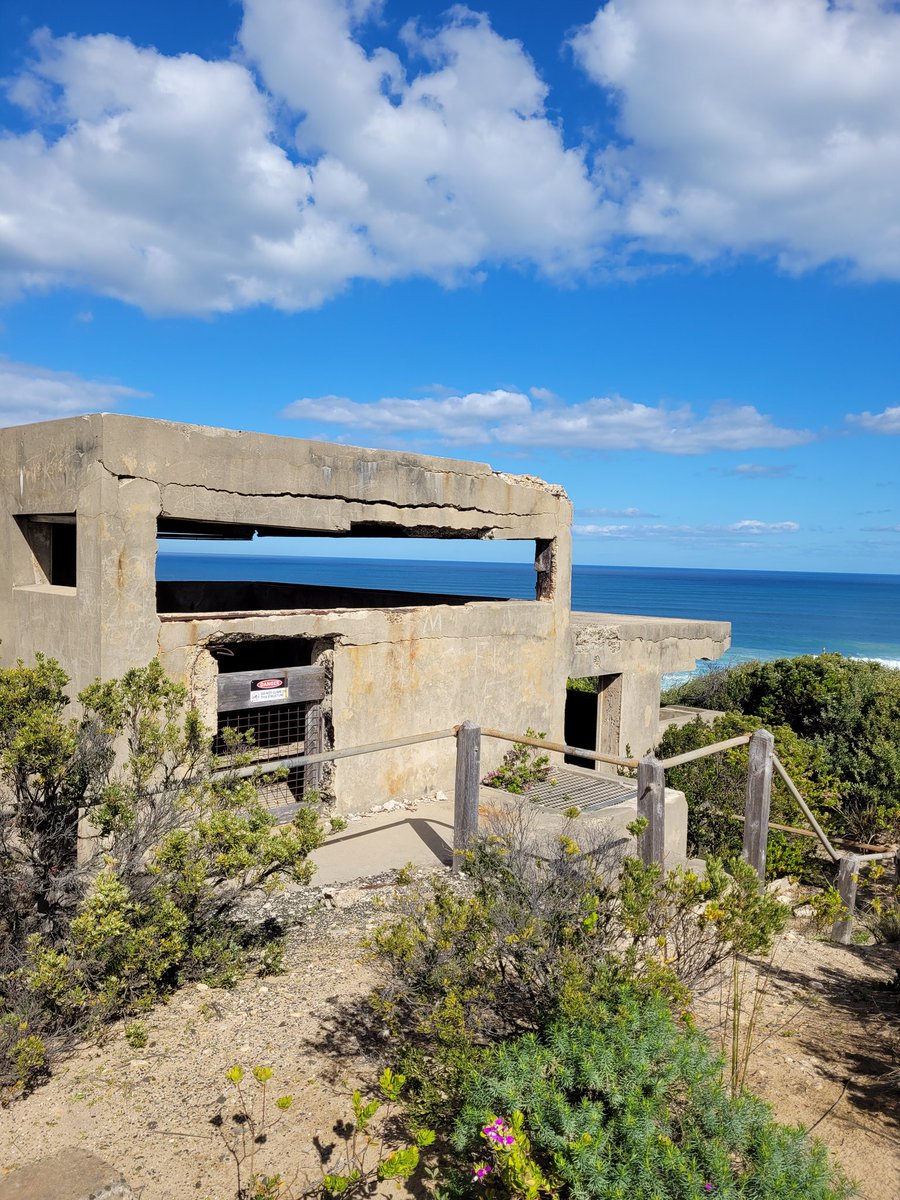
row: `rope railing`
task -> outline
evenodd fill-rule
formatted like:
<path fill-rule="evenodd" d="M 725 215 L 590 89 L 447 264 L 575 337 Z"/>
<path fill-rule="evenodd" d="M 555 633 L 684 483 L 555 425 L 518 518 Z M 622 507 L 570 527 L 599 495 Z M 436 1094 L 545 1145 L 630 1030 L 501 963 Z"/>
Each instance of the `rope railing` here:
<path fill-rule="evenodd" d="M 606 754 L 572 746 L 529 735 L 521 735 L 482 726 L 481 735 L 504 741 L 525 745 L 587 760 L 634 769 L 640 764 L 638 759 Z"/>
<path fill-rule="evenodd" d="M 284 758 L 220 772 L 244 778 L 280 769 L 313 765 L 441 740 L 456 738 L 456 783 L 454 801 L 454 870 L 459 870 L 461 853 L 477 832 L 481 781 L 480 764 L 481 741 L 486 737 L 584 760 L 637 771 L 637 816 L 645 818 L 645 828 L 638 838 L 639 851 L 644 862 L 665 864 L 665 770 L 743 746 L 749 746 L 749 756 L 745 813 L 733 817 L 744 823 L 744 857 L 756 868 L 762 888 L 765 875 L 768 830 L 772 829 L 818 839 L 831 861 L 839 865 L 838 889 L 848 914 L 836 921 L 831 937 L 842 942 L 850 941 L 860 863 L 894 859 L 900 874 L 900 852 L 897 848 L 866 846 L 836 837 L 835 841 L 851 847 L 849 853 L 836 849 L 775 752 L 773 735 L 764 730 L 737 736 L 658 761 L 651 753 L 641 759 L 592 751 L 528 734 L 519 734 L 466 722 L 449 728 L 347 748 Z M 812 829 L 804 831 L 769 821 L 773 774 L 779 776 Z"/>
<path fill-rule="evenodd" d="M 730 749 L 749 744 L 751 740 L 751 734 L 737 736 L 733 738 L 694 749 L 661 761 L 661 765 L 666 769 L 677 766 Z"/>

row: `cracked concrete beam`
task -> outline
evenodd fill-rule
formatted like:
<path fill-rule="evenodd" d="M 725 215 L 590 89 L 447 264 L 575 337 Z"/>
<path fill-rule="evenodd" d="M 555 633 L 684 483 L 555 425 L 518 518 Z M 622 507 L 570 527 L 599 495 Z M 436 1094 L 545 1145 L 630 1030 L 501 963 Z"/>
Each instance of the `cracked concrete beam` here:
<path fill-rule="evenodd" d="M 386 503 L 402 509 L 427 507 L 523 517 L 552 516 L 565 525 L 569 503 L 544 487 L 493 471 L 485 464 L 388 451 L 377 451 L 260 434 L 213 429 L 107 414 L 102 419 L 102 457 L 107 469 L 118 475 L 145 476 L 162 484 L 205 487 L 250 497 L 263 495 L 353 499 L 361 503 Z"/>

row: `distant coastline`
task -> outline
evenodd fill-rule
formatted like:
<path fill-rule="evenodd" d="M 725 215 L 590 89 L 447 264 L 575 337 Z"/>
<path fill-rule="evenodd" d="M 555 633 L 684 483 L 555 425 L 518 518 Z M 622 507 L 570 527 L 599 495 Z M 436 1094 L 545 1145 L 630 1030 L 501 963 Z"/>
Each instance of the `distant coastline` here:
<path fill-rule="evenodd" d="M 767 659 L 831 651 L 900 668 L 900 575 L 771 572 L 677 568 L 574 566 L 572 608 L 581 610 L 731 621 L 732 647 L 717 665 L 725 666 L 752 659 Z M 534 574 L 529 564 L 389 559 L 263 556 L 259 554 L 233 554 L 174 552 L 161 548 L 158 558 L 158 578 L 263 579 L 377 588 L 407 588 L 418 591 L 529 599 L 533 596 Z M 668 685 L 688 676 L 681 673 L 666 680 Z"/>

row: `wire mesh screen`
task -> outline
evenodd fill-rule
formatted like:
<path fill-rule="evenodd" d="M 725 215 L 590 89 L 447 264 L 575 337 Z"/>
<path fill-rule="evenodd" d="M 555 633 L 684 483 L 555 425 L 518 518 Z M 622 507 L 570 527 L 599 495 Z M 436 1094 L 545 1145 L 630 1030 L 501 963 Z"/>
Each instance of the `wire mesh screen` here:
<path fill-rule="evenodd" d="M 268 762 L 290 756 L 303 754 L 305 750 L 305 731 L 307 703 L 286 703 L 219 713 L 214 750 L 224 765 L 233 760 L 236 753 L 250 753 L 253 760 L 263 766 Z M 304 767 L 290 767 L 287 777 L 261 786 L 259 792 L 261 799 L 277 816 L 290 816 L 303 797 L 305 786 Z M 225 732 L 229 728 L 252 742 L 252 746 L 243 745 L 236 750 L 230 749 Z"/>

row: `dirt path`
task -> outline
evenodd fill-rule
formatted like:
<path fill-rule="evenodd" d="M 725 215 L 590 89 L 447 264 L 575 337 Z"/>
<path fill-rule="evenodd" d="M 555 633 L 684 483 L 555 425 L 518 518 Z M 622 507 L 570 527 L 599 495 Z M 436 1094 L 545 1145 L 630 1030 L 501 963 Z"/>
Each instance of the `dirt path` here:
<path fill-rule="evenodd" d="M 235 1166 L 211 1120 L 223 1107 L 225 1071 L 235 1063 L 273 1067 L 272 1096 L 290 1092 L 296 1100 L 262 1148 L 259 1169 L 315 1180 L 320 1170 L 313 1142 L 334 1143 L 334 1122 L 347 1117 L 352 1088 L 369 1085 L 384 1063 L 362 1051 L 357 1033 L 371 1046 L 373 1029 L 336 1027 L 336 1015 L 345 1002 L 362 997 L 374 981 L 373 968 L 361 960 L 359 937 L 378 917 L 371 904 L 376 891 L 345 889 L 335 892 L 337 907 L 315 916 L 290 936 L 285 975 L 267 979 L 246 979 L 233 992 L 190 986 L 145 1019 L 151 1040 L 143 1050 L 130 1048 L 119 1025 L 102 1047 L 85 1047 L 64 1064 L 46 1086 L 0 1113 L 0 1169 L 8 1170 L 68 1146 L 84 1146 L 119 1167 L 143 1200 L 235 1200 Z M 900 1093 L 887 1074 L 900 1066 L 900 997 L 882 988 L 897 966 L 897 953 L 882 948 L 836 947 L 789 932 L 763 976 L 768 975 L 747 1084 L 774 1105 L 779 1119 L 812 1125 L 850 1174 L 861 1181 L 864 1200 L 896 1200 L 900 1194 Z M 725 978 L 697 1004 L 700 1021 L 717 1040 L 725 1029 Z"/>
<path fill-rule="evenodd" d="M 773 1105 L 779 1121 L 804 1124 L 829 1147 L 848 1174 L 858 1181 L 864 1200 L 897 1200 L 900 1195 L 900 994 L 885 988 L 900 963 L 897 947 L 839 946 L 790 931 L 781 937 L 769 963 L 744 973 L 744 1010 L 749 1015 L 758 979 L 762 994 L 746 1081 L 747 1087 Z M 727 1010 L 732 979 L 726 971 L 694 1005 L 699 1020 L 730 1060 L 731 1017 Z"/>

